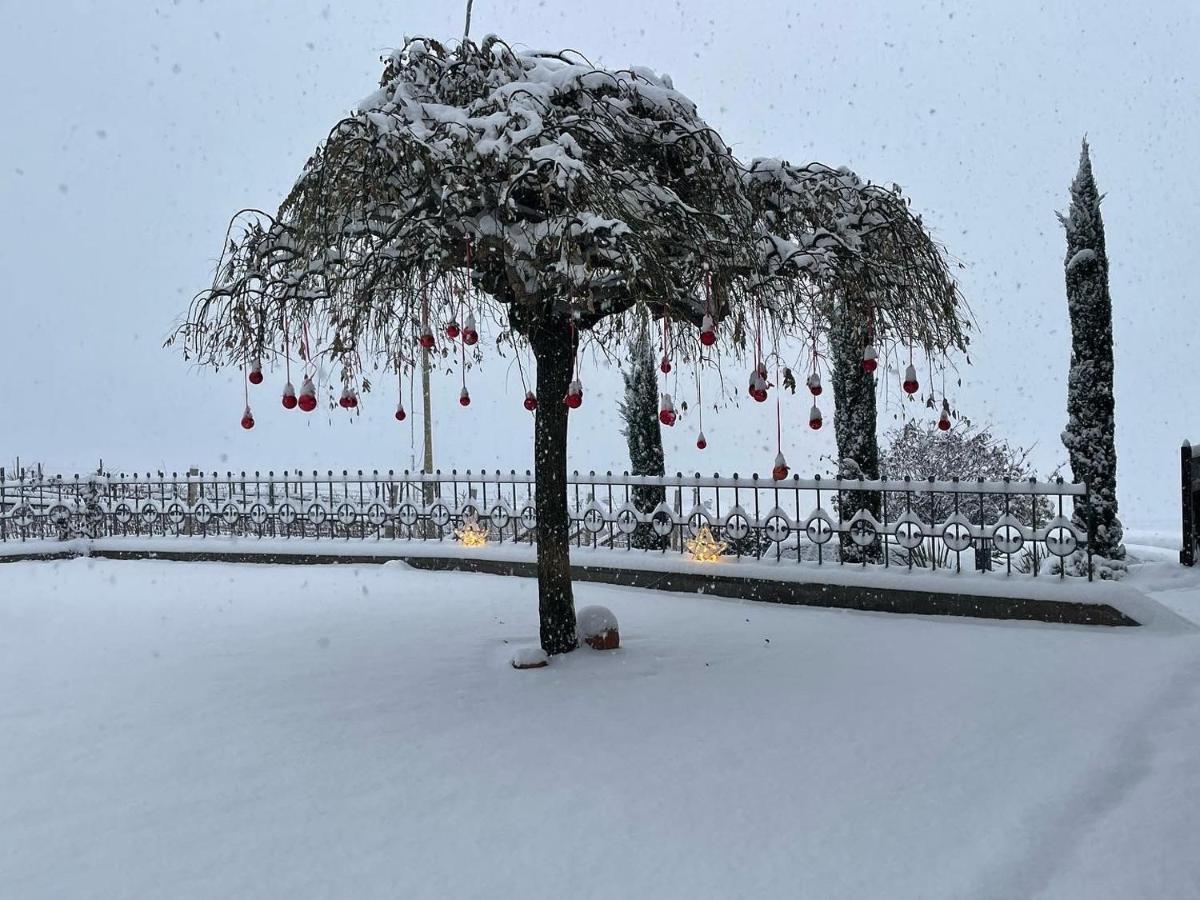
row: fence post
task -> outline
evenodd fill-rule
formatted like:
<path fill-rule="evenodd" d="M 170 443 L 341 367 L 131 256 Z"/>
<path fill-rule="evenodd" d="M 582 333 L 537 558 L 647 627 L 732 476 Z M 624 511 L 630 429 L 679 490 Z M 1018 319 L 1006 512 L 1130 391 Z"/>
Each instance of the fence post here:
<path fill-rule="evenodd" d="M 1185 440 L 1181 447 L 1181 484 L 1182 544 L 1179 556 L 1180 564 L 1187 566 L 1194 566 L 1196 561 L 1195 549 L 1196 545 L 1194 500 L 1192 471 L 1193 467 L 1193 452 L 1190 443 Z"/>

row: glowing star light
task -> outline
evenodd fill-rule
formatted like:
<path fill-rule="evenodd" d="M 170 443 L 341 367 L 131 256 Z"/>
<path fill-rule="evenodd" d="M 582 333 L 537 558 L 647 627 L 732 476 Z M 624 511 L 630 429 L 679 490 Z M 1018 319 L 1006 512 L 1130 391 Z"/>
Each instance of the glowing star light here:
<path fill-rule="evenodd" d="M 487 529 L 483 527 L 475 520 L 469 520 L 455 531 L 455 536 L 463 546 L 471 547 L 484 546 L 487 542 Z"/>
<path fill-rule="evenodd" d="M 686 548 L 691 555 L 693 560 L 704 562 L 716 562 L 720 560 L 729 545 L 725 542 L 715 538 L 708 525 L 704 523 L 695 538 L 690 539 L 685 542 Z"/>

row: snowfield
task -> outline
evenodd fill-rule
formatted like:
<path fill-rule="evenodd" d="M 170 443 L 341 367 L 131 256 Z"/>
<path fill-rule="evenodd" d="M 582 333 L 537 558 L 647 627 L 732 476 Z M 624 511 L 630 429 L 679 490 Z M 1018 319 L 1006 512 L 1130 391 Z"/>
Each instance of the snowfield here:
<path fill-rule="evenodd" d="M 536 641 L 536 585 L 529 580 L 380 566 L 276 566 L 81 560 L 0 564 L 0 895 L 17 898 L 434 897 L 1183 897 L 1200 895 L 1200 764 L 1200 628 L 1200 575 L 1158 561 L 1135 568 L 1129 582 L 1184 616 L 1182 628 L 1094 628 L 841 612 L 581 585 L 577 605 L 603 604 L 619 619 L 622 649 L 605 653 L 584 649 L 536 670 L 516 671 L 508 664 L 515 651 Z"/>

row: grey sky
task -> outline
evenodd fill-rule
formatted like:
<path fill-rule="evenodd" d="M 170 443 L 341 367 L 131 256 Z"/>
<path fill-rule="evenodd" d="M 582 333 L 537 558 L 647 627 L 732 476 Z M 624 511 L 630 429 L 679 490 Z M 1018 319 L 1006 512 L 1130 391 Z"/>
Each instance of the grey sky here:
<path fill-rule="evenodd" d="M 606 65 L 642 64 L 669 73 L 744 158 L 766 155 L 847 165 L 878 182 L 899 182 L 965 269 L 960 282 L 981 326 L 960 388 L 949 384 L 952 403 L 1019 443 L 1039 445 L 1034 457 L 1044 471 L 1066 458 L 1057 436 L 1064 418 L 1068 339 L 1061 269 L 1064 242 L 1053 211 L 1064 208 L 1083 133 L 1089 134 L 1105 207 L 1116 321 L 1118 452 L 1124 518 L 1136 525 L 1172 521 L 1177 501 L 1174 467 L 1179 439 L 1200 436 L 1200 396 L 1191 371 L 1200 348 L 1190 267 L 1200 202 L 1193 167 L 1200 136 L 1200 12 L 1195 4 L 1170 2 L 924 3 L 871 0 L 838 5 L 785 2 L 499 2 L 477 0 L 473 32 L 546 48 L 574 47 Z M 0 362 L 0 458 L 33 457 L 61 467 L 91 466 L 100 457 L 123 468 L 408 466 L 410 430 L 393 422 L 394 386 L 368 398 L 362 417 L 287 414 L 278 405 L 279 373 L 251 396 L 259 427 L 242 433 L 240 376 L 193 372 L 160 344 L 192 294 L 207 285 L 230 213 L 243 206 L 273 208 L 329 125 L 376 84 L 379 53 L 420 32 L 453 39 L 461 32 L 461 3 L 179 1 L 175 3 L 34 3 L 0 0 L 0 122 L 0 309 L 5 335 Z M 498 362 L 470 378 L 475 403 L 461 411 L 454 377 L 438 379 L 438 465 L 526 467 L 530 429 L 515 371 Z M 668 468 L 695 471 L 770 469 L 774 424 L 767 408 L 742 406 L 704 417 L 710 448 L 694 450 L 695 420 L 684 419 L 668 438 Z M 615 427 L 616 373 L 586 366 L 587 402 L 573 422 L 572 460 L 580 469 L 622 468 L 625 450 Z M 795 472 L 826 471 L 833 436 L 805 429 L 807 401 L 789 402 L 787 454 Z M 893 387 L 883 417 L 934 414 L 899 402 Z M 675 388 L 682 398 L 695 392 L 689 379 Z"/>

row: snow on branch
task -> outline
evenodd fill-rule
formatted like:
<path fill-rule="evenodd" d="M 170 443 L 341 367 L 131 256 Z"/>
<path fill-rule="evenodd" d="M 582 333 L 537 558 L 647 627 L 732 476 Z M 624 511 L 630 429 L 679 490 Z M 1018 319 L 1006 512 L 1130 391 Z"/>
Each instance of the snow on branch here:
<path fill-rule="evenodd" d="M 828 297 L 855 296 L 886 331 L 937 350 L 964 345 L 964 309 L 944 258 L 898 191 L 865 184 L 851 172 L 816 164 L 798 167 L 774 159 L 742 164 L 670 79 L 643 68 L 612 70 L 595 67 L 577 54 L 520 51 L 491 36 L 454 45 L 416 37 L 385 59 L 381 85 L 328 133 L 275 215 L 249 212 L 236 218 L 212 288 L 198 295 L 179 334 L 187 354 L 209 364 L 260 359 L 300 340 L 334 356 L 400 358 L 427 322 L 435 328 L 474 303 L 526 334 L 541 321 L 569 319 L 603 343 L 626 334 L 625 314 L 638 305 L 698 324 L 705 314 L 734 325 L 720 330 L 725 342 L 743 344 L 754 309 L 782 332 L 808 334 L 824 326 Z"/>

